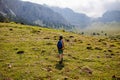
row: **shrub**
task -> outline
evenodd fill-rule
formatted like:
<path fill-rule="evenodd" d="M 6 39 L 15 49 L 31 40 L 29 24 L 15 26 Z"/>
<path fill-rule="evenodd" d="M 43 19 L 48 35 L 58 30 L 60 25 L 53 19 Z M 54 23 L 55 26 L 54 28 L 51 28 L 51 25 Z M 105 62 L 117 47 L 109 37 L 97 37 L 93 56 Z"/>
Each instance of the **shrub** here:
<path fill-rule="evenodd" d="M 62 31 L 63 32 L 65 32 L 64 28 Z"/>
<path fill-rule="evenodd" d="M 18 51 L 17 54 L 24 54 L 24 51 Z"/>
<path fill-rule="evenodd" d="M 11 28 L 8 30 L 13 31 L 13 29 Z"/>
<path fill-rule="evenodd" d="M 85 32 L 80 33 L 83 35 L 84 33 Z"/>
<path fill-rule="evenodd" d="M 112 50 L 108 50 L 108 52 L 112 52 Z"/>
<path fill-rule="evenodd" d="M 69 38 L 74 38 L 74 36 L 69 36 Z"/>
<path fill-rule="evenodd" d="M 49 42 L 47 43 L 45 44 L 47 45 L 53 45 L 53 43 Z"/>
<path fill-rule="evenodd" d="M 77 39 L 74 39 L 74 42 L 77 42 Z"/>
<path fill-rule="evenodd" d="M 35 33 L 37 33 L 39 31 L 34 29 L 30 32 Z"/>
<path fill-rule="evenodd" d="M 94 35 L 96 35 L 95 31 L 93 34 Z"/>
<path fill-rule="evenodd" d="M 89 50 L 92 50 L 92 47 L 90 46 L 86 48 Z"/>
<path fill-rule="evenodd" d="M 83 41 L 81 40 L 77 40 L 81 43 L 83 43 Z"/>
<path fill-rule="evenodd" d="M 107 36 L 107 33 L 105 33 L 105 36 Z"/>
<path fill-rule="evenodd" d="M 70 42 L 70 40 L 69 39 L 65 39 L 66 42 Z"/>
<path fill-rule="evenodd" d="M 49 37 L 45 37 L 44 39 L 51 39 Z"/>
<path fill-rule="evenodd" d="M 99 47 L 95 47 L 96 50 L 101 50 L 103 49 Z"/>

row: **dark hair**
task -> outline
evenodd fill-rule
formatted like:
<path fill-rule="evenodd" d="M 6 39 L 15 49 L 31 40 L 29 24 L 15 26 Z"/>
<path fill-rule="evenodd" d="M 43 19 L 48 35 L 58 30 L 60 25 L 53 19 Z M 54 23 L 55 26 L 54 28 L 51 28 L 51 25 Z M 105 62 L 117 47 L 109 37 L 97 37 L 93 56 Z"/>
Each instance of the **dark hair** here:
<path fill-rule="evenodd" d="M 59 36 L 59 40 L 63 39 L 63 36 Z"/>

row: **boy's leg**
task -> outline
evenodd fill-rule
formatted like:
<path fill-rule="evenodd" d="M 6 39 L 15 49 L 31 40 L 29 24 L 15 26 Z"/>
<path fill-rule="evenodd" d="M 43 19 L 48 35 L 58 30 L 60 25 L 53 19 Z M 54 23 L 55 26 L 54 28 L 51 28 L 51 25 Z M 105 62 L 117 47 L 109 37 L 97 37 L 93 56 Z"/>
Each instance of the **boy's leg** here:
<path fill-rule="evenodd" d="M 61 61 L 63 61 L 63 52 L 61 55 Z"/>
<path fill-rule="evenodd" d="M 60 61 L 61 61 L 61 57 L 62 57 L 60 53 L 59 56 Z"/>
<path fill-rule="evenodd" d="M 60 59 L 59 63 L 62 64 L 63 58 L 63 50 L 59 50 L 59 57 Z"/>
<path fill-rule="evenodd" d="M 61 54 L 60 61 L 59 63 L 62 64 L 63 60 L 63 54 Z"/>
<path fill-rule="evenodd" d="M 62 54 L 59 54 L 59 60 L 60 58 L 59 63 L 60 64 L 62 64 Z"/>

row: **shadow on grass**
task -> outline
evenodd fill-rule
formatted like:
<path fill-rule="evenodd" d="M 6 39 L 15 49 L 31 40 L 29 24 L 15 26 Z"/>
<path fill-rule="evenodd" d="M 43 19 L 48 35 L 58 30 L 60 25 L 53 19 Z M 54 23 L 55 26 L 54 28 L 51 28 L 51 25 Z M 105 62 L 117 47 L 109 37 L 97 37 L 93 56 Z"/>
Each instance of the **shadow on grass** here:
<path fill-rule="evenodd" d="M 57 63 L 55 67 L 56 69 L 61 70 L 64 68 L 64 64 L 61 64 Z"/>

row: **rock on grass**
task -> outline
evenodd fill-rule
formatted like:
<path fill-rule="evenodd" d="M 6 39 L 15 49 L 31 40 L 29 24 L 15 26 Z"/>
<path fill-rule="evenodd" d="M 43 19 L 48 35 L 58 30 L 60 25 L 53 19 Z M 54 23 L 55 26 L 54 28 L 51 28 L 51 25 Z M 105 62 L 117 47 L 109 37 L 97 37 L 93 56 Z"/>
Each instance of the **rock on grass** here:
<path fill-rule="evenodd" d="M 9 70 L 12 66 L 10 63 L 8 66 Z"/>
<path fill-rule="evenodd" d="M 96 50 L 101 50 L 103 49 L 99 47 L 95 47 Z"/>
<path fill-rule="evenodd" d="M 90 47 L 86 47 L 86 49 L 91 50 L 92 50 L 92 49 L 91 45 Z"/>
<path fill-rule="evenodd" d="M 44 39 L 51 39 L 49 37 L 45 37 Z"/>
<path fill-rule="evenodd" d="M 74 36 L 69 36 L 69 38 L 74 38 Z"/>
<path fill-rule="evenodd" d="M 112 50 L 108 50 L 108 52 L 112 52 Z"/>
<path fill-rule="evenodd" d="M 47 45 L 53 45 L 53 43 L 49 42 L 47 43 L 45 44 Z"/>
<path fill-rule="evenodd" d="M 84 72 L 88 74 L 92 74 L 94 72 L 88 67 L 82 67 L 81 72 Z"/>
<path fill-rule="evenodd" d="M 9 77 L 2 79 L 4 80 L 14 80 L 11 78 L 7 78 Z"/>
<path fill-rule="evenodd" d="M 112 80 L 120 80 L 120 77 L 118 77 L 114 75 L 112 76 Z"/>
<path fill-rule="evenodd" d="M 18 51 L 17 54 L 24 54 L 24 51 Z"/>
<path fill-rule="evenodd" d="M 64 80 L 68 80 L 68 77 L 65 77 Z"/>
<path fill-rule="evenodd" d="M 70 40 L 69 39 L 65 39 L 66 42 L 70 42 Z"/>
<path fill-rule="evenodd" d="M 13 31 L 13 29 L 11 28 L 8 30 Z"/>

